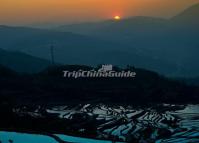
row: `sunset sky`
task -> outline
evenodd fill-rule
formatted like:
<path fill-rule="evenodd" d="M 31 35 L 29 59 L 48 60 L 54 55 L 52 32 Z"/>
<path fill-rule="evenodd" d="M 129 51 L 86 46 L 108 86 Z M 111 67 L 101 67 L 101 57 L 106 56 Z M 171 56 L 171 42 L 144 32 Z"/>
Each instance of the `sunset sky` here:
<path fill-rule="evenodd" d="M 106 19 L 110 19 L 117 15 L 121 16 L 122 18 L 127 17 L 135 16 L 139 15 L 161 17 L 170 17 L 175 15 L 184 9 L 196 3 L 199 3 L 199 0 L 0 0 L 0 24 L 7 24 L 11 25 L 12 24 L 21 25 L 39 23 L 69 23 L 91 21 L 98 21 Z"/>

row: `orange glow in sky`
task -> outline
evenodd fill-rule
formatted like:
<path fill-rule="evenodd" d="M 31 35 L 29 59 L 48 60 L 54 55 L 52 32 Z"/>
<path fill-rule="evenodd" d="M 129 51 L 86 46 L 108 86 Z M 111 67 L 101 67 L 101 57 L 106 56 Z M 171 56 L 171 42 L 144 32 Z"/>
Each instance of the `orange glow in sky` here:
<path fill-rule="evenodd" d="M 98 21 L 106 19 L 112 19 L 115 15 L 119 15 L 124 18 L 134 16 L 148 16 L 165 17 L 169 17 L 174 15 L 178 13 L 184 9 L 196 3 L 199 3 L 199 0 L 0 0 L 0 24 L 28 24 L 33 23 L 56 22 L 67 22 L 72 23 L 76 22 L 93 21 Z"/>

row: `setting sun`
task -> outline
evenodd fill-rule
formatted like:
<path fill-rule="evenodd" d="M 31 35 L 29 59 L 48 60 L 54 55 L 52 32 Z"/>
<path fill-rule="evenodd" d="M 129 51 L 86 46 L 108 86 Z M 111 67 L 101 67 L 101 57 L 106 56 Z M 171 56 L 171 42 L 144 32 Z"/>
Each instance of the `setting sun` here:
<path fill-rule="evenodd" d="M 114 17 L 115 20 L 120 20 L 121 18 L 121 17 L 117 15 L 117 16 Z"/>

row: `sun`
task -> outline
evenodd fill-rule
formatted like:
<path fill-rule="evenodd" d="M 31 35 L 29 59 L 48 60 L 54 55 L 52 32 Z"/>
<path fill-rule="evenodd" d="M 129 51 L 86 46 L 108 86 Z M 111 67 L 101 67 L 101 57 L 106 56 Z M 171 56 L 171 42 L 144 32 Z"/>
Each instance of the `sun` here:
<path fill-rule="evenodd" d="M 120 20 L 122 18 L 118 15 L 116 15 L 115 17 L 114 15 L 114 20 Z"/>

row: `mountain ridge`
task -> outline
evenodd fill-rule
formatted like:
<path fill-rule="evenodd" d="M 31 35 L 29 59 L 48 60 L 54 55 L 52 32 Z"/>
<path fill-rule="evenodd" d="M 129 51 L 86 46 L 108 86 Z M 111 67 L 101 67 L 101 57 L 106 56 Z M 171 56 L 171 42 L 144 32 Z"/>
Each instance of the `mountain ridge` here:
<path fill-rule="evenodd" d="M 30 55 L 19 52 L 13 52 L 7 51 L 0 49 L 0 65 L 2 65 L 10 68 L 18 72 L 27 73 L 33 73 L 41 71 L 41 70 L 46 68 L 52 64 L 49 61 L 39 58 L 31 56 Z"/>
<path fill-rule="evenodd" d="M 194 62 L 198 60 L 196 53 L 199 52 L 199 43 L 197 39 L 199 32 L 198 24 L 199 14 L 199 3 L 186 9 L 177 15 L 169 19 L 156 18 L 150 17 L 140 16 L 113 22 L 108 24 L 103 27 L 96 28 L 96 26 L 94 30 L 92 28 L 87 30 L 85 27 L 82 27 L 83 30 L 77 31 L 80 29 L 75 30 L 76 28 L 74 24 L 73 28 L 64 29 L 73 32 L 110 40 L 111 41 L 121 43 L 132 47 L 131 51 L 139 50 L 140 53 L 155 58 L 161 59 L 170 63 L 174 63 L 176 66 L 175 71 L 176 71 L 175 75 L 177 76 L 181 75 L 182 76 L 198 76 L 199 70 L 199 65 Z"/>
<path fill-rule="evenodd" d="M 170 19 L 154 18 L 140 16 L 121 21 L 110 21 L 93 24 L 77 25 L 73 25 L 69 27 L 70 30 L 75 29 L 75 31 L 60 31 L 54 29 L 48 30 L 28 28 L 19 28 L 0 27 L 0 36 L 1 48 L 12 50 L 20 51 L 31 55 L 49 60 L 50 58 L 50 47 L 51 43 L 54 43 L 55 51 L 55 60 L 62 64 L 81 64 L 94 65 L 108 63 L 118 65 L 132 65 L 139 67 L 147 68 L 170 76 L 199 76 L 199 66 L 195 61 L 199 61 L 197 54 L 199 51 L 199 42 L 197 36 L 199 32 L 198 26 L 188 23 L 186 25 L 176 20 Z M 78 30 L 78 33 L 74 32 Z"/>

